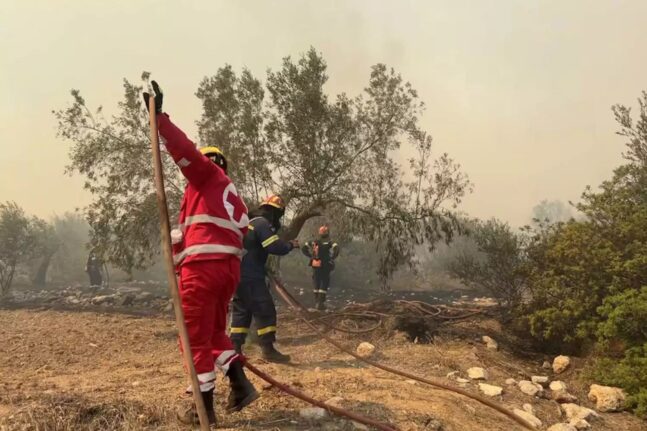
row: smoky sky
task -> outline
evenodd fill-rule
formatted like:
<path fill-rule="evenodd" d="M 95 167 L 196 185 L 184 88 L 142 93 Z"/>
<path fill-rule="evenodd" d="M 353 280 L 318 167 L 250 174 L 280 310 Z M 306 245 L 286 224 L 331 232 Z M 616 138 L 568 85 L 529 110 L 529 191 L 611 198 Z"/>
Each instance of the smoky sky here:
<path fill-rule="evenodd" d="M 533 1 L 521 0 L 471 1 L 130 1 L 7 1 L 0 5 L 0 201 L 14 200 L 29 212 L 45 217 L 86 205 L 91 197 L 82 190 L 82 178 L 64 175 L 70 145 L 56 137 L 56 122 L 50 111 L 70 104 L 69 89 L 78 88 L 92 109 L 102 104 L 107 114 L 114 112 L 122 94 L 122 78 L 137 82 L 142 71 L 149 71 L 164 86 L 166 111 L 194 138 L 201 105 L 194 95 L 200 80 L 228 62 L 237 70 L 247 67 L 262 80 L 268 68 L 278 69 L 284 56 L 297 57 L 312 45 L 326 57 L 330 79 L 326 89 L 331 96 L 342 92 L 357 96 L 367 84 L 371 65 L 382 62 L 395 69 L 416 88 L 428 107 L 420 123 L 434 138 L 436 154 L 446 152 L 459 162 L 474 184 L 474 192 L 464 200 L 460 210 L 480 218 L 498 217 L 519 226 L 529 220 L 533 206 L 544 199 L 577 200 L 587 183 L 596 187 L 621 161 L 623 139 L 615 135 L 616 127 L 610 108 L 615 103 L 633 105 L 647 83 L 647 60 L 643 48 L 646 35 L 647 1 Z"/>

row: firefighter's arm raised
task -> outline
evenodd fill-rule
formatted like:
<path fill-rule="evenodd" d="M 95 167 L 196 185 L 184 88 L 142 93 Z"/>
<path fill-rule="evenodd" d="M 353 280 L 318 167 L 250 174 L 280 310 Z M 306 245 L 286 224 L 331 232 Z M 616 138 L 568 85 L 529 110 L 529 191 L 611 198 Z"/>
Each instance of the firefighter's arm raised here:
<path fill-rule="evenodd" d="M 163 94 L 159 86 L 156 81 L 152 81 L 152 86 L 155 93 L 155 109 L 159 132 L 162 138 L 163 143 L 175 162 L 180 168 L 183 174 L 191 184 L 197 187 L 201 186 L 206 180 L 215 175 L 226 177 L 223 171 L 206 157 L 200 153 L 195 144 L 187 137 L 185 133 L 172 123 L 168 115 L 162 111 Z M 150 93 L 142 93 L 147 109 L 149 109 Z"/>
<path fill-rule="evenodd" d="M 208 179 L 214 175 L 222 175 L 224 178 L 224 172 L 199 151 L 194 143 L 187 137 L 185 133 L 172 123 L 167 114 L 163 113 L 157 115 L 159 131 L 167 150 L 186 178 L 192 185 L 199 187 Z"/>

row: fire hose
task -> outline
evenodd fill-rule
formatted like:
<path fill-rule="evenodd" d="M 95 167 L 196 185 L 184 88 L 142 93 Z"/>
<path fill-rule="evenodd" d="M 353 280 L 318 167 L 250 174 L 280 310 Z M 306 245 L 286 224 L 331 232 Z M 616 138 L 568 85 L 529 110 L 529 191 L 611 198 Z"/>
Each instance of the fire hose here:
<path fill-rule="evenodd" d="M 335 406 L 329 405 L 323 402 L 310 397 L 295 389 L 276 380 L 271 376 L 265 373 L 247 361 L 245 361 L 245 365 L 252 373 L 286 393 L 302 400 L 310 404 L 320 407 L 340 416 L 346 417 L 352 420 L 375 428 L 381 431 L 398 431 L 398 429 L 391 425 L 380 422 Z"/>
<path fill-rule="evenodd" d="M 276 290 L 286 303 L 300 315 L 302 320 L 322 338 L 343 352 L 355 358 L 360 361 L 384 371 L 446 390 L 468 397 L 485 405 L 507 416 L 527 429 L 535 431 L 535 427 L 525 420 L 499 404 L 480 396 L 459 388 L 412 374 L 405 371 L 399 370 L 362 357 L 326 335 L 316 325 L 311 322 L 310 312 L 290 294 L 276 276 L 269 277 L 273 283 Z"/>

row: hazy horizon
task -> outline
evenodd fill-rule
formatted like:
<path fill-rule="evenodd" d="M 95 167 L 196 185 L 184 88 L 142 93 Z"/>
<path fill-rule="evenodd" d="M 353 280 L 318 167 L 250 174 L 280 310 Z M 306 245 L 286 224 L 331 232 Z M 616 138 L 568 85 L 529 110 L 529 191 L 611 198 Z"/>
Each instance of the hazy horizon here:
<path fill-rule="evenodd" d="M 518 226 L 529 221 L 533 207 L 543 200 L 577 200 L 586 185 L 598 186 L 621 162 L 624 138 L 615 135 L 617 128 L 610 107 L 617 103 L 634 106 L 641 91 L 647 88 L 647 57 L 640 54 L 647 32 L 643 22 L 647 12 L 647 1 L 543 1 L 451 2 L 429 1 L 328 1 L 225 2 L 115 1 L 109 3 L 67 0 L 54 2 L 24 0 L 0 4 L 0 134 L 0 201 L 14 200 L 29 213 L 47 217 L 89 204 L 91 196 L 82 189 L 83 178 L 63 175 L 70 144 L 56 138 L 56 122 L 51 112 L 71 104 L 70 89 L 79 89 L 91 109 L 103 104 L 106 114 L 113 114 L 122 95 L 122 78 L 138 83 L 142 70 L 150 71 L 166 90 L 165 109 L 195 139 L 201 106 L 194 94 L 200 81 L 228 62 L 238 71 L 245 66 L 264 81 L 266 68 L 278 69 L 284 56 L 297 57 L 311 46 L 323 53 L 329 68 L 328 94 L 358 95 L 367 84 L 371 65 L 385 62 L 412 84 L 428 107 L 420 123 L 434 138 L 436 155 L 445 152 L 459 162 L 474 184 L 474 192 L 465 199 L 459 210 L 481 218 L 497 217 Z"/>

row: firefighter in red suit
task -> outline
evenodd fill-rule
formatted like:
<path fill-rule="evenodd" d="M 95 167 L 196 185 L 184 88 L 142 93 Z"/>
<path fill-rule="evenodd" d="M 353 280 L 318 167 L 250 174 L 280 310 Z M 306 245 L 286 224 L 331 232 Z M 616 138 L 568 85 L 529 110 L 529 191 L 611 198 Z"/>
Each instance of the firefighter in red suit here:
<path fill-rule="evenodd" d="M 179 286 L 182 305 L 196 372 L 200 383 L 200 389 L 211 423 L 216 424 L 213 400 L 216 374 L 214 370 L 219 369 L 229 378 L 230 390 L 227 407 L 227 411 L 239 411 L 260 396 L 244 374 L 242 358 L 235 350 L 226 332 L 228 305 L 239 282 L 243 239 L 248 227 L 247 209 L 227 174 L 227 161 L 218 148 L 208 147 L 198 150 L 182 131 L 173 124 L 168 115 L 162 112 L 162 94 L 157 83 L 153 80 L 152 85 L 155 92 L 155 106 L 159 131 L 167 150 L 187 180 L 179 216 L 179 227 L 172 231 L 174 261 L 179 277 Z M 197 410 L 193 404 L 190 409 L 178 415 L 181 422 L 198 424 Z M 148 109 L 149 93 L 143 94 Z"/>

